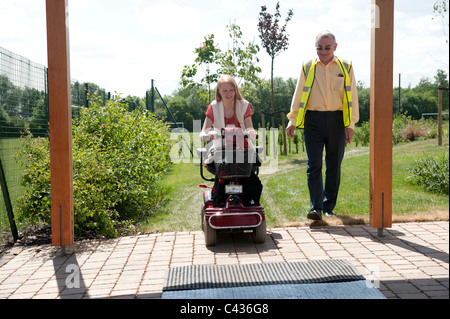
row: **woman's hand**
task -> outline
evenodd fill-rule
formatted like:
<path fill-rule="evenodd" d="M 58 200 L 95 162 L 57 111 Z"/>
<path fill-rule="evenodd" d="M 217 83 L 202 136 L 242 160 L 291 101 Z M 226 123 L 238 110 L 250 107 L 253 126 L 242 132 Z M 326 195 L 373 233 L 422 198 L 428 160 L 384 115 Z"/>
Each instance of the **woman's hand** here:
<path fill-rule="evenodd" d="M 251 140 L 256 140 L 258 136 L 256 131 L 252 128 L 247 130 L 246 131 L 245 133 L 249 136 L 247 137 Z"/>
<path fill-rule="evenodd" d="M 215 140 L 213 139 L 217 138 L 218 133 L 214 130 L 212 130 L 207 133 L 203 131 L 200 134 L 201 141 L 207 142 L 208 141 Z"/>

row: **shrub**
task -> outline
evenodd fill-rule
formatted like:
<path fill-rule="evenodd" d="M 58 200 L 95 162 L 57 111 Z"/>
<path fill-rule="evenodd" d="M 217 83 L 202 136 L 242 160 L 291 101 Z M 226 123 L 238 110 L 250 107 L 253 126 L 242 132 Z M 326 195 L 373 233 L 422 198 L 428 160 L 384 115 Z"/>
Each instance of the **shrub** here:
<path fill-rule="evenodd" d="M 26 188 L 24 194 L 19 201 L 19 212 L 18 219 L 24 219 L 36 222 L 39 221 L 50 223 L 51 216 L 50 187 L 50 165 L 49 142 L 48 138 L 37 137 L 33 138 L 31 133 L 29 133 L 21 139 L 21 145 L 15 157 L 20 158 L 20 162 L 25 169 L 20 182 Z"/>
<path fill-rule="evenodd" d="M 73 141 L 73 181 L 75 230 L 78 234 L 92 232 L 109 237 L 117 236 L 122 226 L 128 224 L 129 220 L 149 212 L 150 208 L 157 205 L 163 197 L 157 182 L 161 177 L 170 162 L 170 149 L 172 144 L 168 127 L 156 119 L 153 114 L 140 110 L 128 111 L 128 105 L 120 103 L 119 97 L 109 101 L 103 107 L 99 102 L 97 96 L 91 96 L 90 101 L 90 108 L 80 108 L 80 116 L 75 122 L 72 129 Z M 50 199 L 50 172 L 49 143 L 47 138 L 34 138 L 29 134 L 24 137 L 18 155 L 27 158 L 21 163 L 26 167 L 21 183 L 27 189 L 21 201 L 20 210 L 22 218 L 29 221 L 41 221 L 49 223 L 51 218 Z"/>
<path fill-rule="evenodd" d="M 370 122 L 366 121 L 359 127 L 355 127 L 354 135 L 353 139 L 357 147 L 360 143 L 361 145 L 362 146 L 368 146 L 370 143 Z"/>
<path fill-rule="evenodd" d="M 402 133 L 402 131 L 406 126 L 410 120 L 407 116 L 402 114 L 403 115 L 394 115 L 393 120 L 392 131 L 392 133 L 393 145 L 405 142 L 405 138 Z"/>
<path fill-rule="evenodd" d="M 420 138 L 423 138 L 428 136 L 430 129 L 426 123 L 423 123 L 416 120 L 410 120 L 406 125 L 400 132 L 400 135 L 402 135 L 405 141 L 414 141 Z"/>
<path fill-rule="evenodd" d="M 422 119 L 420 120 L 415 120 L 410 117 L 412 116 L 401 115 L 399 116 L 395 115 L 393 121 L 393 144 L 398 144 L 400 143 L 414 141 L 421 138 L 435 138 L 434 129 L 436 125 L 435 121 Z"/>
<path fill-rule="evenodd" d="M 449 195 L 449 164 L 448 153 L 444 152 L 441 158 L 434 158 L 429 156 L 425 154 L 423 158 L 417 160 L 413 163 L 409 169 L 412 174 L 408 178 L 415 183 L 422 186 L 426 190 L 431 192 L 435 192 Z"/>

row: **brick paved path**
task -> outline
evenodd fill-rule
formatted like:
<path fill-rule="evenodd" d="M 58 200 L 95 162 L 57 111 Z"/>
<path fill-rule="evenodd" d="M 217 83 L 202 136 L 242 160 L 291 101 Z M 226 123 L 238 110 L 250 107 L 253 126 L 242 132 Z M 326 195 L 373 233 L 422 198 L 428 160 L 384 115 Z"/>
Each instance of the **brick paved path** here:
<path fill-rule="evenodd" d="M 384 230 L 385 237 L 377 238 L 377 230 L 367 226 L 286 227 L 269 229 L 266 244 L 254 244 L 249 233 L 224 233 L 219 235 L 219 244 L 213 248 L 205 247 L 202 231 L 149 234 L 113 239 L 76 242 L 73 246 L 67 248 L 66 256 L 60 256 L 59 248 L 49 246 L 15 247 L 0 253 L 0 299 L 61 298 L 161 298 L 165 274 L 167 268 L 197 264 L 235 264 L 269 262 L 300 261 L 335 258 L 347 260 L 355 266 L 362 275 L 375 284 L 386 297 L 406 299 L 414 298 L 449 299 L 449 222 L 444 222 L 394 224 L 392 228 Z"/>

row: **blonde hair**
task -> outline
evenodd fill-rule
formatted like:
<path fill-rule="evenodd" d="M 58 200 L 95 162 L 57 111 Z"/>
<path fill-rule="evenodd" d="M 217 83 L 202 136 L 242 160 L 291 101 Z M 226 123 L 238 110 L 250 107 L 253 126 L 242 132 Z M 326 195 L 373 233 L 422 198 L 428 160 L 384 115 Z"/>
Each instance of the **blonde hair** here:
<path fill-rule="evenodd" d="M 235 93 L 234 103 L 233 108 L 234 113 L 233 117 L 236 124 L 239 123 L 237 116 L 237 102 L 241 100 L 245 100 L 242 96 L 240 92 L 237 84 L 235 80 L 232 76 L 228 75 L 222 75 L 219 79 L 217 83 L 216 89 L 215 96 L 216 101 L 222 101 L 222 97 L 220 94 L 220 88 L 222 84 L 229 84 L 233 86 Z"/>

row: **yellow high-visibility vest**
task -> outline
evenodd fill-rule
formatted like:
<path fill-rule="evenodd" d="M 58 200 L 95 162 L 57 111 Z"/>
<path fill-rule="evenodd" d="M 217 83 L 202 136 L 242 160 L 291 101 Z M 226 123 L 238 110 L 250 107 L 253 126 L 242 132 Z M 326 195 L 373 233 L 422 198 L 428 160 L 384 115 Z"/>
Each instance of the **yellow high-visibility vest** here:
<path fill-rule="evenodd" d="M 316 60 L 318 59 L 313 59 L 303 65 L 303 71 L 305 75 L 306 79 L 304 89 L 302 93 L 297 121 L 296 126 L 298 128 L 304 128 L 306 110 L 306 106 L 310 96 L 312 86 L 314 82 L 315 76 Z M 343 113 L 343 118 L 344 126 L 347 127 L 351 124 L 352 108 L 352 100 L 351 85 L 350 80 L 349 73 L 351 69 L 351 62 L 344 60 L 342 60 L 336 57 L 342 74 L 344 75 L 344 86 L 345 92 L 343 100 L 343 105 L 342 109 Z"/>

